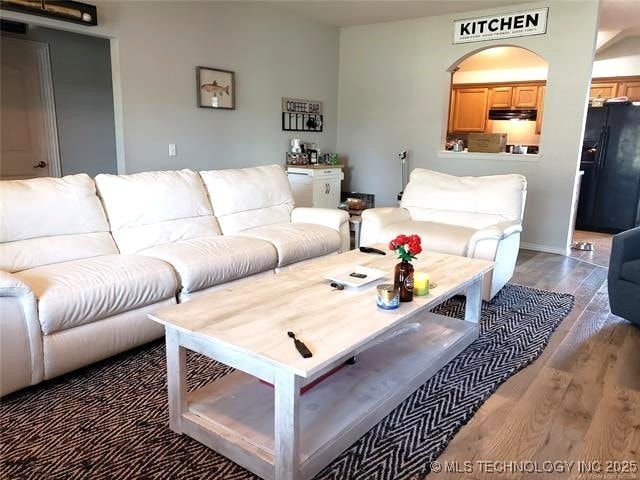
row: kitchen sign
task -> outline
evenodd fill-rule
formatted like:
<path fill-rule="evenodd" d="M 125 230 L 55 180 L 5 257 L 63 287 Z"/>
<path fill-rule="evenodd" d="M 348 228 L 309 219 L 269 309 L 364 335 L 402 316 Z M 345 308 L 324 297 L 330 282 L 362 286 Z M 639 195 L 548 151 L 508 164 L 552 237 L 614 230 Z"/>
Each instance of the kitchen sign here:
<path fill-rule="evenodd" d="M 545 34 L 547 25 L 548 8 L 543 8 L 534 10 L 460 20 L 454 21 L 454 25 L 453 44 L 476 42 L 501 39 Z"/>

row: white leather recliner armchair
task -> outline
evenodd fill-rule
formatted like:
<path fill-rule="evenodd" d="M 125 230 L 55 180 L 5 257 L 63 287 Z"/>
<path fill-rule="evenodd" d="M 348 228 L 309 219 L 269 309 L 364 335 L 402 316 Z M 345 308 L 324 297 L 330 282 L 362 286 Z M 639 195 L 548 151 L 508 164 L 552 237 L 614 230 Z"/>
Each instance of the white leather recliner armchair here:
<path fill-rule="evenodd" d="M 424 249 L 438 252 L 491 260 L 495 265 L 493 272 L 485 278 L 483 299 L 490 300 L 512 277 L 519 248 L 526 194 L 526 177 L 515 174 L 478 177 L 458 177 L 424 169 L 415 169 L 406 188 L 399 208 L 378 208 L 365 210 L 362 215 L 361 245 L 369 245 L 380 242 L 386 243 L 399 234 L 417 234 L 421 236 Z"/>

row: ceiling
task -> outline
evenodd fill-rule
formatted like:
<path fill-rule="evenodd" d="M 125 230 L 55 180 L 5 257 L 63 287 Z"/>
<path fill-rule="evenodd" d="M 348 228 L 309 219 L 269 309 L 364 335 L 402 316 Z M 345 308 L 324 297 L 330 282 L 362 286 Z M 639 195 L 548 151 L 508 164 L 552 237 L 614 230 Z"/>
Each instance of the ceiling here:
<path fill-rule="evenodd" d="M 600 52 L 624 39 L 628 37 L 640 35 L 640 1 L 636 0 L 603 0 L 601 4 L 596 52 Z"/>
<path fill-rule="evenodd" d="M 430 16 L 460 13 L 491 8 L 512 6 L 531 2 L 525 0 L 291 0 L 287 1 L 271 1 L 271 3 L 301 16 L 313 19 L 332 26 L 343 27 L 386 22 Z M 597 44 L 597 51 L 599 52 L 630 36 L 640 35 L 640 0 L 602 0 L 601 5 Z"/>
<path fill-rule="evenodd" d="M 292 1 L 274 1 L 270 2 L 304 17 L 311 18 L 326 24 L 341 27 L 377 23 L 432 16 L 465 12 L 482 9 L 515 5 L 529 2 L 525 0 L 385 0 L 345 0 L 341 1 L 333 0 L 296 0 Z"/>

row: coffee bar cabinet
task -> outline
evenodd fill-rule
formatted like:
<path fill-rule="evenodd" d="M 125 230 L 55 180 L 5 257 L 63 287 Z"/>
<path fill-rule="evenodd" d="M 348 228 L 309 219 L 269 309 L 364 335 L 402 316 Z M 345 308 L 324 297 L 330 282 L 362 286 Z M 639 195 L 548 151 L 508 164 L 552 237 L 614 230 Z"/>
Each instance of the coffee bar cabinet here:
<path fill-rule="evenodd" d="M 287 173 L 293 194 L 296 207 L 306 207 L 337 208 L 340 202 L 341 190 L 341 184 L 344 177 L 342 170 L 342 165 L 312 165 L 304 166 L 287 166 Z"/>

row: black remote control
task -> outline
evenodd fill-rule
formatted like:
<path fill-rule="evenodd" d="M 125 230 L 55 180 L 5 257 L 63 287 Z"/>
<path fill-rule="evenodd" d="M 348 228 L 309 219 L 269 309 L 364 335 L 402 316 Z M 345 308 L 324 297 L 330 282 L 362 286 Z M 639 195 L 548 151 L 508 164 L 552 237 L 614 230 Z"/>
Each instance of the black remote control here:
<path fill-rule="evenodd" d="M 386 252 L 383 251 L 372 247 L 368 247 L 362 246 L 358 248 L 360 249 L 359 250 L 364 253 L 370 253 L 382 255 L 386 255 Z"/>
<path fill-rule="evenodd" d="M 294 344 L 296 348 L 303 358 L 308 358 L 312 357 L 312 353 L 311 352 L 308 348 L 302 341 L 298 340 L 293 332 L 289 331 L 288 333 L 287 331 L 288 336 L 294 340 Z"/>

